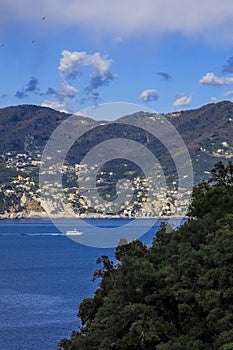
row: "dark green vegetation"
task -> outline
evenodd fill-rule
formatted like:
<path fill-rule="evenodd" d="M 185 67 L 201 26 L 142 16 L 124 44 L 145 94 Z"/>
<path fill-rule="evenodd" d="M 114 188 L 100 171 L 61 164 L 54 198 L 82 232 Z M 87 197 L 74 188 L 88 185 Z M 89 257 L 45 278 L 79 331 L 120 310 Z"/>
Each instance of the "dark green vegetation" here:
<path fill-rule="evenodd" d="M 210 181 L 202 183 L 194 188 L 189 214 L 190 218 L 184 225 L 175 231 L 168 230 L 166 226 L 162 225 L 153 242 L 152 246 L 148 247 L 138 240 L 125 245 L 119 245 L 116 250 L 115 255 L 118 262 L 116 266 L 107 256 L 102 256 L 97 262 L 102 264 L 102 268 L 95 272 L 94 278 L 100 278 L 99 287 L 96 291 L 94 297 L 85 299 L 80 305 L 78 314 L 82 323 L 80 330 L 73 332 L 71 338 L 62 340 L 58 348 L 66 350 L 131 350 L 135 349 L 158 350 L 210 350 L 228 350 L 233 349 L 233 208 L 233 165 L 230 161 L 225 167 L 220 161 L 212 171 Z"/>
<path fill-rule="evenodd" d="M 212 168 L 217 161 L 226 159 L 229 156 L 233 155 L 233 143 L 232 139 L 233 131 L 233 103 L 226 101 L 219 102 L 221 103 L 207 105 L 195 110 L 182 111 L 178 113 L 164 115 L 175 126 L 188 148 L 193 162 L 195 179 L 195 184 L 207 179 L 205 171 Z M 25 151 L 34 154 L 42 151 L 47 140 L 58 125 L 69 116 L 69 115 L 48 108 L 28 105 L 23 105 L 0 109 L 0 155 L 9 152 L 21 153 Z M 99 126 L 100 128 L 88 133 L 88 138 L 84 136 L 80 142 L 82 147 L 78 149 L 78 143 L 70 152 L 68 158 L 70 162 L 78 163 L 93 145 L 97 144 L 102 140 L 119 136 L 133 139 L 138 141 L 154 151 L 161 165 L 171 164 L 167 170 L 168 176 L 174 169 L 174 164 L 172 165 L 172 160 L 166 153 L 165 147 L 155 142 L 142 132 L 128 128 L 126 133 L 125 127 L 118 126 L 117 131 L 115 126 L 100 126 L 101 122 L 97 122 L 85 117 L 77 116 L 78 124 L 81 129 L 84 124 L 90 126 Z M 126 123 L 135 118 L 143 118 L 144 113 L 135 113 L 135 114 L 121 118 Z M 124 148 L 121 155 L 124 156 Z M 153 117 L 150 122 L 153 124 Z"/>
<path fill-rule="evenodd" d="M 1 141 L 0 146 L 0 153 L 5 153 L 11 151 L 15 151 L 18 153 L 25 151 L 31 151 L 33 152 L 38 149 L 42 150 L 49 136 L 62 120 L 66 119 L 68 115 L 48 108 L 29 105 L 22 105 L 20 106 L 16 106 L 0 109 L 0 137 Z"/>

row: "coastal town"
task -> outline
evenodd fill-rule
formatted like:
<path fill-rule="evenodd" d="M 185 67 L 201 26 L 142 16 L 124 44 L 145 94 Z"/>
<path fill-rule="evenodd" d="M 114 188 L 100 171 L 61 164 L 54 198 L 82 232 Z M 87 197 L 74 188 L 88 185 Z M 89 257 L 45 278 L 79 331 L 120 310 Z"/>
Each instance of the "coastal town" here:
<path fill-rule="evenodd" d="M 126 182 L 122 180 L 117 183 L 117 196 L 123 195 L 124 200 L 116 211 L 112 206 L 114 189 L 110 179 L 115 175 L 111 172 L 101 172 L 102 178 L 97 179 L 96 183 L 97 189 L 104 189 L 102 192 L 103 201 L 100 201 L 99 191 L 86 187 L 79 187 L 79 180 L 82 180 L 82 184 L 87 180 L 90 180 L 91 172 L 85 164 L 64 164 L 60 170 L 63 176 L 66 180 L 64 184 L 50 183 L 45 183 L 43 191 L 46 195 L 53 202 L 54 208 L 52 215 L 56 217 L 61 216 L 61 192 L 72 207 L 75 216 L 86 217 L 142 217 L 185 216 L 189 205 L 190 191 L 184 188 L 178 188 L 177 182 L 173 181 L 171 185 L 167 186 L 162 183 L 161 176 L 161 169 L 155 169 L 152 176 L 146 179 L 142 179 L 138 176 L 133 177 L 133 172 L 127 169 L 127 164 L 125 164 L 126 170 L 125 174 L 131 175 L 130 181 L 126 178 Z M 0 184 L 0 218 L 45 218 L 47 215 L 43 208 L 41 197 L 41 191 L 38 178 L 39 169 L 42 163 L 42 155 L 38 150 L 35 152 L 26 152 L 20 153 L 14 152 L 10 152 L 0 155 L 1 163 L 12 175 L 9 180 L 5 181 Z M 103 177 L 107 182 L 107 186 L 103 186 Z M 51 168 L 50 173 L 52 174 L 58 170 Z"/>

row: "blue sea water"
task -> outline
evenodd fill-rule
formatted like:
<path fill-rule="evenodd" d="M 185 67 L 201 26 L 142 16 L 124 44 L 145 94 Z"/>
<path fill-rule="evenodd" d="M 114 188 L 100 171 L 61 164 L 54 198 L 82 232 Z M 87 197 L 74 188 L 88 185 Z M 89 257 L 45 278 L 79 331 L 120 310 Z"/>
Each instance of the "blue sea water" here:
<path fill-rule="evenodd" d="M 57 228 L 50 221 L 42 220 L 1 220 L 0 225 L 0 350 L 56 350 L 57 344 L 62 338 L 70 336 L 71 332 L 79 327 L 79 321 L 77 317 L 78 305 L 84 298 L 93 296 L 98 282 L 91 282 L 92 275 L 96 268 L 96 259 L 102 255 L 107 255 L 114 260 L 114 248 L 98 248 L 82 245 L 61 234 Z M 128 224 L 124 219 L 90 219 L 93 225 L 104 227 L 113 227 Z M 150 244 L 162 220 L 158 220 L 148 232 L 141 238 L 143 242 Z"/>

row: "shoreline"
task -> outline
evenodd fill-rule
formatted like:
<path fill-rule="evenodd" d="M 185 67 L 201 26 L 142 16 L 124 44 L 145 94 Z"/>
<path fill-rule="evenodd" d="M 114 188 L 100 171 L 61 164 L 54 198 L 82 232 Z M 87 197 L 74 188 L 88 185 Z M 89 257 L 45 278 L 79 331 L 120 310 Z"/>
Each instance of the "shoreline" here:
<path fill-rule="evenodd" d="M 127 220 L 142 219 L 184 219 L 189 217 L 186 215 L 181 215 L 159 216 L 137 216 L 133 217 L 117 216 L 108 216 L 94 215 L 72 216 L 63 216 L 59 215 L 51 217 L 49 217 L 46 213 L 42 212 L 44 213 L 31 213 L 27 215 L 22 215 L 22 213 L 1 214 L 0 217 L 0 222 L 3 220 L 21 220 L 25 221 L 30 220 L 44 220 L 48 221 L 57 220 L 61 220 L 88 219 L 125 219 Z"/>

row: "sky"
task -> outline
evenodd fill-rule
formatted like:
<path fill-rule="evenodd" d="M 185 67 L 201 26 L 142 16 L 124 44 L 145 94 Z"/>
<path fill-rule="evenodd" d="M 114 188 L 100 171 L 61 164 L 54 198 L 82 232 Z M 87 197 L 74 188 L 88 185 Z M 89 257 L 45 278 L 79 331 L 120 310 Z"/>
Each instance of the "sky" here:
<path fill-rule="evenodd" d="M 142 105 L 160 113 L 165 113 L 188 109 L 198 108 L 206 104 L 223 100 L 233 100 L 233 0 L 227 0 L 118 0 L 39 0 L 0 0 L 0 108 L 14 105 L 31 104 L 50 107 L 61 111 L 75 113 L 90 106 L 112 102 L 125 102 Z"/>

